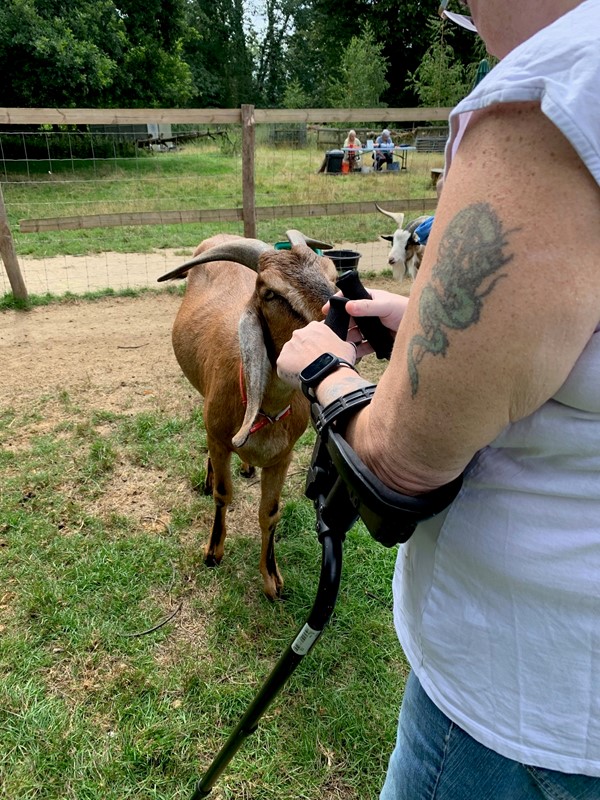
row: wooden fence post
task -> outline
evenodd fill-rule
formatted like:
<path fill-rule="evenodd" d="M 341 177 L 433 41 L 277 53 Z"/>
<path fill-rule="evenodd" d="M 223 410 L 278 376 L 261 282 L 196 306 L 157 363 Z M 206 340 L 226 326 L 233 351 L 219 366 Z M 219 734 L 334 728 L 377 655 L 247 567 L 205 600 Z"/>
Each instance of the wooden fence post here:
<path fill-rule="evenodd" d="M 242 190 L 244 235 L 249 238 L 257 238 L 255 194 L 255 128 L 254 105 L 248 104 L 241 104 L 242 126 Z"/>
<path fill-rule="evenodd" d="M 0 186 L 0 255 L 3 261 L 15 299 L 22 301 L 27 301 L 28 297 L 27 290 L 20 269 L 8 221 L 1 185 Z"/>

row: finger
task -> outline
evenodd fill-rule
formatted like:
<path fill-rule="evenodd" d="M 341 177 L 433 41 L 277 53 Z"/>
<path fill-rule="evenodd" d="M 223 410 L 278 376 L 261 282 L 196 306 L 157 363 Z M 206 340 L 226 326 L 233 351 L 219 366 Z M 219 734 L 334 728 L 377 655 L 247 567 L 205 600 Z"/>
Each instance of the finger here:
<path fill-rule="evenodd" d="M 329 300 L 323 305 L 322 310 L 323 314 L 326 316 L 329 311 L 330 307 L 330 303 Z M 342 291 L 337 291 L 334 296 L 343 296 Z"/>
<path fill-rule="evenodd" d="M 369 342 L 365 340 L 356 346 L 356 353 L 357 359 L 359 359 L 370 354 L 374 353 L 373 347 L 369 343 Z"/>
<path fill-rule="evenodd" d="M 380 301 L 369 299 L 361 299 L 359 300 L 349 300 L 346 307 L 347 312 L 352 316 L 358 317 L 371 316 L 381 316 L 382 312 L 381 306 L 383 305 Z"/>

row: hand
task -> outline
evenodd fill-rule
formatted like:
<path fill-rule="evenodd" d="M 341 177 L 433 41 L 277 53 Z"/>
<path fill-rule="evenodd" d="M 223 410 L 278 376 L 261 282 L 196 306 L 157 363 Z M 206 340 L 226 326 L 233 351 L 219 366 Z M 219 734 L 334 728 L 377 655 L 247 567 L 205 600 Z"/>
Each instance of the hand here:
<path fill-rule="evenodd" d="M 347 339 L 355 345 L 358 358 L 373 353 L 373 349 L 369 343 L 363 340 L 362 336 L 356 324 L 356 318 L 365 317 L 379 317 L 386 328 L 388 328 L 394 337 L 399 327 L 409 301 L 407 297 L 383 290 L 367 288 L 372 299 L 348 300 L 346 304 L 346 310 L 351 317 Z M 326 315 L 329 310 L 329 302 L 323 307 L 323 311 Z"/>
<path fill-rule="evenodd" d="M 309 364 L 322 354 L 328 352 L 343 358 L 353 364 L 356 360 L 356 350 L 353 344 L 340 338 L 323 322 L 313 322 L 304 327 L 294 331 L 291 339 L 284 345 L 277 361 L 277 371 L 280 378 L 295 388 L 300 388 L 299 373 Z"/>

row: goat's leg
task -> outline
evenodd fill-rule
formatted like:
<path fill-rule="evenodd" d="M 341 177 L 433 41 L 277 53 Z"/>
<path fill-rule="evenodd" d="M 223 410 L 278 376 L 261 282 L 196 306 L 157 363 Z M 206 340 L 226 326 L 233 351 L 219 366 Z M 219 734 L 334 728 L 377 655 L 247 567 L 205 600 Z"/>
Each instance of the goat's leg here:
<path fill-rule="evenodd" d="M 406 277 L 407 271 L 406 263 L 401 260 L 396 262 L 392 265 L 393 277 L 396 280 L 400 282 Z"/>
<path fill-rule="evenodd" d="M 206 473 L 205 480 L 203 488 L 203 493 L 208 496 L 208 495 L 212 495 L 213 489 L 214 479 L 214 475 L 211 458 L 209 456 L 207 460 Z"/>
<path fill-rule="evenodd" d="M 242 462 L 240 469 L 240 473 L 242 477 L 249 479 L 254 477 L 256 473 L 256 470 L 254 466 L 246 462 Z"/>
<path fill-rule="evenodd" d="M 259 522 L 261 530 L 262 540 L 260 564 L 260 571 L 263 577 L 265 594 L 271 599 L 275 599 L 281 595 L 283 587 L 283 581 L 276 562 L 274 546 L 274 537 L 276 527 L 281 515 L 280 508 L 280 496 L 291 458 L 291 454 L 275 466 L 263 468 L 261 474 L 261 499 L 259 509 Z"/>
<path fill-rule="evenodd" d="M 411 280 L 414 282 L 416 278 L 417 272 L 418 267 L 416 261 L 416 255 L 414 254 L 407 260 L 407 271 Z"/>
<path fill-rule="evenodd" d="M 232 483 L 230 470 L 231 452 L 215 443 L 211 442 L 209 446 L 210 455 L 207 470 L 207 484 L 210 476 L 210 483 L 215 506 L 215 515 L 212 530 L 207 544 L 204 549 L 204 561 L 207 566 L 214 566 L 221 562 L 224 552 L 224 544 L 226 536 L 226 514 L 232 498 Z"/>

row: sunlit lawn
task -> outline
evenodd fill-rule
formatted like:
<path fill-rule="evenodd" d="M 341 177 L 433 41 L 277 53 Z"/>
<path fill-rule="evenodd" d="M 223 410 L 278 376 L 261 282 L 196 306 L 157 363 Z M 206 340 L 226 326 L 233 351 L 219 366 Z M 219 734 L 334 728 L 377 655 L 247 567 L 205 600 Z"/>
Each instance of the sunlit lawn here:
<path fill-rule="evenodd" d="M 199 209 L 242 208 L 242 165 L 240 156 L 224 151 L 219 142 L 186 145 L 177 151 L 149 154 L 140 150 L 135 157 L 88 161 L 55 160 L 13 165 L 4 176 L 3 191 L 18 255 L 44 257 L 62 254 L 81 254 L 113 250 L 119 252 L 147 252 L 156 248 L 194 246 L 201 239 L 216 232 L 244 233 L 241 222 L 119 227 L 23 234 L 18 229 L 18 220 L 96 214 Z M 385 206 L 386 201 L 410 198 L 434 198 L 429 170 L 442 164 L 441 154 L 409 153 L 407 170 L 399 173 L 331 175 L 317 173 L 326 150 L 313 146 L 297 149 L 257 145 L 255 188 L 257 208 L 296 204 L 320 204 L 375 201 Z M 266 241 L 278 241 L 286 229 L 292 227 L 308 230 L 314 237 L 339 239 L 361 242 L 375 240 L 381 232 L 381 218 L 373 206 L 373 214 L 269 220 L 258 224 L 258 235 Z"/>

